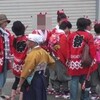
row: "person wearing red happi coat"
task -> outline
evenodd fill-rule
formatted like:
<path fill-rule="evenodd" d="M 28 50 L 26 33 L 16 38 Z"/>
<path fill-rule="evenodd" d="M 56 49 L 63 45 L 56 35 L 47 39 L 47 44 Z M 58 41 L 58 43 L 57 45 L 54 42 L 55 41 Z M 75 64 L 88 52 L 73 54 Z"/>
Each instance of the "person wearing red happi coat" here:
<path fill-rule="evenodd" d="M 7 25 L 11 22 L 7 17 L 5 14 L 0 14 L 0 97 L 2 94 L 2 89 L 4 86 L 6 81 L 7 75 L 8 70 L 10 69 L 12 65 L 12 60 L 11 62 L 12 58 L 11 55 L 12 57 L 12 36 L 10 32 L 6 29 Z"/>
<path fill-rule="evenodd" d="M 69 51 L 68 56 L 68 73 L 71 77 L 70 88 L 70 96 L 71 100 L 77 100 L 78 90 L 78 85 L 80 81 L 81 85 L 83 84 L 84 80 L 85 80 L 88 73 L 88 72 L 92 73 L 93 72 L 97 69 L 96 58 L 95 60 L 96 56 L 96 52 L 94 44 L 94 42 L 92 34 L 89 33 L 85 31 L 87 26 L 87 22 L 85 18 L 79 18 L 77 21 L 77 29 L 79 29 L 71 34 L 70 35 L 68 39 L 68 53 Z M 81 54 L 82 56 L 82 52 L 86 43 L 88 44 L 89 48 L 89 52 L 93 60 L 91 65 L 86 67 L 83 67 L 81 61 L 82 63 Z M 87 89 L 83 89 L 85 90 L 81 90 L 81 100 L 89 100 L 89 90 Z M 85 42 L 86 41 L 88 42 Z"/>
<path fill-rule="evenodd" d="M 15 100 L 16 92 L 17 87 L 19 82 L 20 77 L 24 63 L 24 61 L 26 57 L 28 48 L 27 49 L 26 43 L 27 39 L 25 33 L 25 28 L 24 24 L 20 21 L 16 21 L 13 23 L 12 30 L 13 31 L 15 35 L 13 39 L 13 53 L 12 51 L 14 58 L 14 62 L 12 67 L 12 71 L 15 76 L 15 80 L 12 86 L 12 87 L 11 98 L 12 96 L 11 100 Z M 28 85 L 27 81 L 25 81 L 21 89 L 20 96 L 19 95 L 19 100 L 23 100 L 23 93 L 26 89 L 26 88 Z"/>
<path fill-rule="evenodd" d="M 56 62 L 56 70 L 52 72 L 54 73 L 53 75 L 51 70 L 51 77 L 50 77 L 52 85 L 56 92 L 55 98 L 56 97 L 60 97 L 58 96 L 62 95 L 62 97 L 67 98 L 69 97 L 68 80 L 69 82 L 70 78 L 66 72 L 67 72 L 67 64 L 66 66 L 67 56 L 68 56 L 67 53 L 67 40 L 69 36 L 70 32 L 71 27 L 72 29 L 72 24 L 66 19 L 65 19 L 60 23 L 59 28 L 55 33 L 52 33 L 52 34 L 49 41 L 49 46 L 51 54 L 54 58 Z M 60 89 L 61 84 L 62 86 L 62 91 L 60 92 L 61 87 Z"/>

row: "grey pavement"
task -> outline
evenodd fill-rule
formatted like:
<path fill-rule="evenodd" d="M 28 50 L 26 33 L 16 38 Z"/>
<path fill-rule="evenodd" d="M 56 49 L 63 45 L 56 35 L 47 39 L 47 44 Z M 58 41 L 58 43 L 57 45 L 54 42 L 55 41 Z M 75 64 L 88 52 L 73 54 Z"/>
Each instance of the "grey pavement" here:
<path fill-rule="evenodd" d="M 5 85 L 3 89 L 3 93 L 7 95 L 10 95 L 11 91 L 11 88 L 14 81 L 14 76 L 11 71 L 9 71 L 7 76 L 7 80 Z M 49 100 L 65 100 L 62 98 L 56 98 L 52 95 L 48 95 L 47 98 Z M 16 100 L 18 100 L 18 96 L 17 95 Z"/>
<path fill-rule="evenodd" d="M 6 83 L 3 89 L 3 93 L 9 95 L 10 95 L 11 91 L 11 88 L 14 80 L 14 76 L 10 70 L 8 73 L 8 74 Z M 66 100 L 68 99 L 59 98 L 55 98 L 54 95 L 49 95 L 47 96 L 48 100 Z M 100 86 L 97 86 L 97 91 L 100 95 Z M 17 95 L 16 100 L 18 100 L 18 96 Z M 80 91 L 79 94 L 80 96 Z"/>

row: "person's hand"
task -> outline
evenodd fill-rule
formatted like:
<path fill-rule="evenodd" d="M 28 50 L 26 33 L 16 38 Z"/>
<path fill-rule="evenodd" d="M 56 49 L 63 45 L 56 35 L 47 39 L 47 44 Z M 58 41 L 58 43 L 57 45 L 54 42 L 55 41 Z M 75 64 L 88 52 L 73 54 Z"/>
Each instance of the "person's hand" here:
<path fill-rule="evenodd" d="M 21 89 L 21 87 L 22 86 L 18 85 L 16 90 L 16 94 L 19 94 Z"/>
<path fill-rule="evenodd" d="M 56 44 L 56 46 L 55 44 L 53 48 L 56 52 L 56 50 L 60 49 L 60 45 Z"/>

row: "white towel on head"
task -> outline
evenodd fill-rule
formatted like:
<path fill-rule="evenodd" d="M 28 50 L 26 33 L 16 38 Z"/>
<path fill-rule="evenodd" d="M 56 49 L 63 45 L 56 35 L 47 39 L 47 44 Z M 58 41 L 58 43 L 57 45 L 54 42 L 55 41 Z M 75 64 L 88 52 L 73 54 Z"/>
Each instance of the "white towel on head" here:
<path fill-rule="evenodd" d="M 27 39 L 31 41 L 36 42 L 39 44 L 43 42 L 43 39 L 41 35 L 37 34 L 28 34 Z"/>

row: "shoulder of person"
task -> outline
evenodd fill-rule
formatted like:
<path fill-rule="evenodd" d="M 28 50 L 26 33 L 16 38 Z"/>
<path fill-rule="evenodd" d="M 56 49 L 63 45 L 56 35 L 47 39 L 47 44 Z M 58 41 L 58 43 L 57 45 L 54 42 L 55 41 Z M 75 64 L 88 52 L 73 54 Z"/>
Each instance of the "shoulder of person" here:
<path fill-rule="evenodd" d="M 6 32 L 10 34 L 11 34 L 9 30 L 6 29 Z"/>

